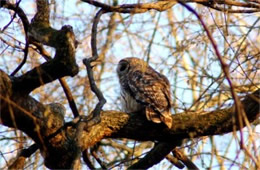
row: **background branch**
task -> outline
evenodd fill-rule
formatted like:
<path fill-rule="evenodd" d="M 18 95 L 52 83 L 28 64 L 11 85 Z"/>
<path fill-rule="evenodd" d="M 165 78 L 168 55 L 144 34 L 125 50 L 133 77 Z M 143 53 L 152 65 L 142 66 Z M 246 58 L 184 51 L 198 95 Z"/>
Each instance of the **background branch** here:
<path fill-rule="evenodd" d="M 34 153 L 38 150 L 38 148 L 37 144 L 34 144 L 29 147 L 30 148 L 24 149 L 22 150 L 16 159 L 12 164 L 12 165 L 9 166 L 8 169 L 23 169 L 24 167 L 26 157 L 27 158 L 28 158 Z"/>
<path fill-rule="evenodd" d="M 239 126 L 238 126 L 240 133 L 240 144 L 242 149 L 243 147 L 243 135 L 242 128 L 244 127 L 243 124 L 244 123 L 242 118 L 244 113 L 243 107 L 235 91 L 235 89 L 232 82 L 231 76 L 229 70 L 229 65 L 227 64 L 226 63 L 221 55 L 215 42 L 213 38 L 206 25 L 198 13 L 192 8 L 186 4 L 185 4 L 180 1 L 179 3 L 183 5 L 185 7 L 196 16 L 202 25 L 207 34 L 208 38 L 209 38 L 212 45 L 215 51 L 217 57 L 221 65 L 223 73 L 224 73 L 226 79 L 227 79 L 233 99 L 234 99 L 235 107 L 236 110 L 235 115 L 232 115 L 236 118 L 236 122 L 238 122 Z"/>
<path fill-rule="evenodd" d="M 181 141 L 176 140 L 176 141 L 170 143 L 166 143 L 162 142 L 157 144 L 155 144 L 154 148 L 147 154 L 146 154 L 144 158 L 142 158 L 136 163 L 130 166 L 128 169 L 145 169 L 149 168 L 158 163 L 163 159 L 177 146 L 181 144 Z"/>

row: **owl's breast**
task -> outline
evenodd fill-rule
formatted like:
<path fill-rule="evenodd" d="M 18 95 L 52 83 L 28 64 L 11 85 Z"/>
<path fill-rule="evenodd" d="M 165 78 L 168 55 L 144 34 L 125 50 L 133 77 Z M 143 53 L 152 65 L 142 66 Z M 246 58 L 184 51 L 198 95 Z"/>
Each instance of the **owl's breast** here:
<path fill-rule="evenodd" d="M 123 90 L 121 91 L 121 95 L 122 111 L 123 111 L 127 113 L 129 113 L 136 112 L 141 110 L 143 106 L 136 101 L 130 94 Z"/>

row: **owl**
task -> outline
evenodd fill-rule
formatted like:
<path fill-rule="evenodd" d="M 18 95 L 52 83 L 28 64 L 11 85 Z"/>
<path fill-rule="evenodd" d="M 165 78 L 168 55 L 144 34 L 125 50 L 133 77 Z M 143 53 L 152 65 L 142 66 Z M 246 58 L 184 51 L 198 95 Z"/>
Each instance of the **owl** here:
<path fill-rule="evenodd" d="M 170 110 L 171 106 L 171 98 L 170 85 L 168 80 L 165 76 L 161 74 L 156 71 L 143 60 L 138 58 L 131 57 L 129 58 L 125 58 L 119 61 L 117 68 L 117 73 L 119 80 L 121 90 L 122 108 L 126 113 L 137 112 L 143 110 L 145 111 L 146 117 L 149 121 L 156 123 L 164 123 L 168 128 L 172 128 L 172 119 Z"/>

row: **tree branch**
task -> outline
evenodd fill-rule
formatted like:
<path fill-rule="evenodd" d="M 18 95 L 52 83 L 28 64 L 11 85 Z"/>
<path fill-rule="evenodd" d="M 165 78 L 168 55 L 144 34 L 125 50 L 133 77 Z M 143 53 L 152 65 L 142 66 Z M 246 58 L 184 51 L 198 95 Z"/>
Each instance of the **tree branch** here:
<path fill-rule="evenodd" d="M 50 168 L 70 168 L 75 160 L 79 156 L 80 152 L 92 146 L 104 138 L 124 138 L 133 139 L 141 141 L 156 141 L 170 143 L 187 138 L 193 138 L 210 135 L 216 135 L 231 132 L 233 131 L 233 127 L 238 125 L 232 123 L 232 115 L 235 111 L 234 107 L 227 108 L 203 113 L 205 114 L 187 113 L 177 114 L 173 115 L 173 125 L 172 129 L 165 128 L 165 126 L 147 121 L 143 113 L 134 113 L 128 114 L 116 111 L 101 111 L 101 122 L 93 126 L 81 134 L 80 139 L 82 144 L 80 149 L 80 147 L 75 139 L 77 133 L 76 129 L 72 126 L 66 128 L 56 135 L 51 138 L 47 138 L 64 126 L 64 116 L 65 109 L 60 105 L 55 104 L 49 105 L 44 105 L 29 96 L 22 95 L 13 92 L 12 87 L 14 83 L 10 79 L 4 72 L 1 72 L 0 81 L 1 123 L 9 127 L 14 127 L 14 122 L 16 128 L 24 132 L 34 140 L 41 147 L 40 149 L 45 159 L 45 165 Z M 251 94 L 247 95 L 242 102 L 248 119 L 251 122 L 259 117 L 260 101 L 260 89 Z"/>
<path fill-rule="evenodd" d="M 181 152 L 181 151 L 176 148 L 172 151 L 172 152 L 174 156 L 184 164 L 185 164 L 188 169 L 199 170 L 199 169 L 192 161 L 188 159 L 188 157 Z"/>
<path fill-rule="evenodd" d="M 214 111 L 209 112 L 205 112 L 202 114 L 197 114 L 194 112 L 190 112 L 176 114 L 172 116 L 173 120 L 173 127 L 170 129 L 164 127 L 163 125 L 151 123 L 152 122 L 147 121 L 143 113 L 137 113 L 127 114 L 122 112 L 114 111 L 103 111 L 101 114 L 101 120 L 100 124 L 93 126 L 90 131 L 82 136 L 83 143 L 86 148 L 93 145 L 98 141 L 106 137 L 117 138 L 125 138 L 137 140 L 142 141 L 152 141 L 173 142 L 177 139 L 194 138 L 211 135 L 217 135 L 232 132 L 234 125 L 238 127 L 238 123 L 234 124 L 232 120 L 232 115 L 235 114 L 235 106 L 231 106 L 233 107 L 223 109 L 219 109 Z M 246 115 L 248 120 L 251 122 L 258 118 L 260 113 L 259 111 L 260 107 L 260 89 L 251 94 L 246 96 L 245 99 L 241 102 L 245 110 Z"/>
<path fill-rule="evenodd" d="M 181 142 L 177 140 L 175 141 L 170 143 L 166 143 L 162 142 L 155 145 L 153 149 L 146 155 L 145 156 L 145 157 L 141 159 L 136 163 L 130 166 L 128 169 L 147 169 L 158 163 L 163 159 L 178 145 L 180 145 Z"/>
<path fill-rule="evenodd" d="M 131 14 L 143 13 L 146 12 L 150 10 L 156 10 L 161 12 L 166 10 L 170 8 L 175 5 L 177 1 L 183 3 L 197 3 L 211 8 L 217 10 L 225 12 L 236 13 L 249 13 L 260 12 L 260 2 L 255 0 L 254 2 L 246 1 L 247 2 L 224 0 L 213 0 L 215 1 L 209 0 L 163 0 L 155 2 L 146 3 L 126 4 L 114 6 L 112 6 L 93 0 L 80 0 L 82 1 L 101 8 L 107 12 L 132 13 Z M 227 9 L 224 7 L 228 5 L 232 7 L 239 7 L 242 9 Z"/>
<path fill-rule="evenodd" d="M 96 106 L 94 110 L 92 112 L 92 116 L 91 120 L 88 120 L 87 126 L 91 126 L 99 122 L 100 122 L 100 112 L 102 108 L 106 102 L 106 100 L 103 95 L 102 93 L 97 86 L 95 82 L 93 73 L 91 65 L 91 63 L 97 60 L 99 56 L 98 56 L 96 40 L 97 32 L 97 26 L 99 22 L 102 15 L 103 14 L 106 12 L 102 9 L 98 11 L 94 19 L 92 27 L 91 41 L 92 57 L 87 59 L 86 57 L 83 61 L 83 62 L 86 67 L 89 81 L 91 89 L 95 94 L 97 97 L 99 101 Z"/>
<path fill-rule="evenodd" d="M 29 45 L 30 43 L 35 45 L 39 51 L 42 56 L 49 62 L 52 58 L 47 53 L 40 42 L 41 39 L 47 39 L 50 38 L 45 36 L 49 36 L 47 33 L 52 32 L 51 36 L 54 36 L 57 31 L 51 28 L 49 28 L 49 6 L 48 1 L 44 0 L 40 0 L 36 2 L 37 4 L 37 12 L 33 20 L 32 19 L 32 24 L 30 24 L 27 17 L 22 9 L 17 5 L 12 4 L 4 0 L 0 0 L 0 7 L 3 7 L 15 11 L 21 19 L 24 27 L 25 34 L 25 41 L 24 58 L 23 60 L 15 70 L 11 74 L 11 76 L 14 76 L 21 68 L 25 63 L 27 59 Z M 74 116 L 75 117 L 79 116 L 79 114 L 75 103 L 70 90 L 66 82 L 63 78 L 60 78 L 59 80 L 62 87 L 68 100 L 68 102 L 71 108 L 72 112 Z M 41 32 L 45 32 L 39 36 L 33 37 L 34 34 L 32 34 L 33 30 L 39 30 L 38 25 L 47 27 L 48 29 L 44 29 L 40 28 Z M 70 65 L 76 69 L 74 70 L 77 70 L 77 66 L 75 62 L 76 61 L 71 60 L 69 60 L 74 62 L 75 63 L 68 63 L 68 65 Z M 74 37 L 74 35 L 70 38 L 74 41 L 72 45 L 73 45 L 77 46 L 77 42 Z M 38 38 L 41 38 L 38 40 L 34 40 Z M 50 44 L 47 41 L 46 44 Z M 31 32 L 30 34 L 29 29 L 29 27 Z M 65 58 L 65 63 L 67 63 Z M 35 69 L 38 70 L 42 70 L 40 69 Z M 61 42 L 57 42 L 58 44 Z M 54 76 L 54 80 L 56 79 Z M 29 92 L 32 90 L 28 90 Z M 29 33 L 30 37 L 28 35 Z M 77 73 L 72 73 L 75 74 Z"/>
<path fill-rule="evenodd" d="M 28 158 L 29 157 L 38 150 L 38 148 L 37 144 L 34 144 L 29 147 L 30 148 L 24 149 L 22 150 L 16 159 L 12 164 L 12 165 L 9 166 L 8 169 L 22 169 L 24 168 L 25 158 Z"/>
<path fill-rule="evenodd" d="M 29 21 L 26 15 L 22 9 L 18 6 L 15 4 L 11 4 L 9 1 L 5 0 L 0 0 L 0 8 L 2 7 L 15 11 L 17 13 L 23 24 L 25 33 L 27 33 L 29 28 Z"/>

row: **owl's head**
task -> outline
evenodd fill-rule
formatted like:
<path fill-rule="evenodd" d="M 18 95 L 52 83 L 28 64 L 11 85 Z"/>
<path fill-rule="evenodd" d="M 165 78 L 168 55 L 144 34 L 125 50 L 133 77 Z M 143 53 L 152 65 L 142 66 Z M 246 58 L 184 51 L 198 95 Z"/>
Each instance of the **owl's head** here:
<path fill-rule="evenodd" d="M 120 77 L 127 74 L 130 70 L 131 67 L 132 71 L 135 71 L 133 70 L 138 71 L 136 70 L 140 71 L 145 72 L 147 68 L 148 65 L 147 64 L 144 60 L 138 58 L 132 57 L 128 57 L 130 58 L 125 58 L 119 61 L 117 68 L 117 73 L 119 77 Z"/>
<path fill-rule="evenodd" d="M 124 59 L 123 59 L 119 61 L 117 68 L 117 73 L 119 77 L 123 75 L 127 74 L 130 68 L 130 62 L 128 60 Z"/>

